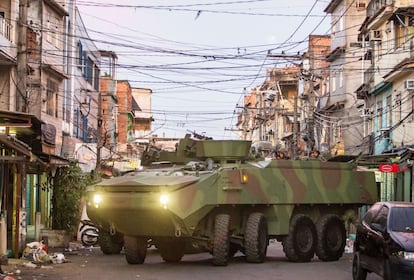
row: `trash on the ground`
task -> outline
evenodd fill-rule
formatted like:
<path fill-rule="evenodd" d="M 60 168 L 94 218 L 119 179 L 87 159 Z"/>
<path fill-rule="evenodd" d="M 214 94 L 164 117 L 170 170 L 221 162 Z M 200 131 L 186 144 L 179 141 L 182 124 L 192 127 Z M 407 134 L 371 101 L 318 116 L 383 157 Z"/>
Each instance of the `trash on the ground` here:
<path fill-rule="evenodd" d="M 346 241 L 345 252 L 346 253 L 353 253 L 353 249 L 355 237 L 355 234 L 350 234 Z"/>
<path fill-rule="evenodd" d="M 42 241 L 33 241 L 35 242 L 27 243 L 22 255 L 22 258 L 32 261 L 34 263 L 34 267 L 36 267 L 36 264 L 51 264 L 49 263 L 58 264 L 68 262 L 63 253 L 59 253 L 49 254 L 48 253 L 47 247 L 44 245 Z"/>
<path fill-rule="evenodd" d="M 3 278 L 1 279 L 4 280 L 15 280 L 17 279 L 11 276 L 8 275 Z"/>
<path fill-rule="evenodd" d="M 67 262 L 67 261 L 63 253 L 54 253 L 52 257 L 52 262 L 55 264 L 60 264 L 66 262 Z"/>
<path fill-rule="evenodd" d="M 53 269 L 53 266 L 49 266 L 51 265 L 47 266 L 49 265 L 44 265 L 40 266 L 40 268 L 45 269 Z"/>
<path fill-rule="evenodd" d="M 47 248 L 43 243 L 42 241 L 35 241 L 33 242 L 27 243 L 22 255 L 23 258 L 38 263 L 50 263 L 51 259 L 47 252 Z"/>
<path fill-rule="evenodd" d="M 69 245 L 67 249 L 64 250 L 70 252 L 75 251 L 79 251 L 82 247 L 82 245 L 80 243 L 76 242 L 69 242 Z"/>
<path fill-rule="evenodd" d="M 32 268 L 36 268 L 37 266 L 37 265 L 31 262 L 26 262 L 22 264 L 24 267 Z"/>
<path fill-rule="evenodd" d="M 45 251 L 48 252 L 48 248 L 47 247 L 43 242 L 43 240 L 41 241 L 37 241 L 31 242 L 26 244 L 26 247 L 33 248 L 40 248 Z"/>

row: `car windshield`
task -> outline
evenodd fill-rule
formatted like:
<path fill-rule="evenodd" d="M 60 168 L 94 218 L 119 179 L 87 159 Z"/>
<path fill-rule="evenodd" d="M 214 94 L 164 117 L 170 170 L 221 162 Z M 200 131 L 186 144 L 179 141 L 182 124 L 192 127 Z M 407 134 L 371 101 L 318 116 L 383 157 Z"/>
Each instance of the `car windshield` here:
<path fill-rule="evenodd" d="M 414 232 L 414 207 L 395 207 L 391 209 L 389 225 L 391 231 L 404 232 Z"/>

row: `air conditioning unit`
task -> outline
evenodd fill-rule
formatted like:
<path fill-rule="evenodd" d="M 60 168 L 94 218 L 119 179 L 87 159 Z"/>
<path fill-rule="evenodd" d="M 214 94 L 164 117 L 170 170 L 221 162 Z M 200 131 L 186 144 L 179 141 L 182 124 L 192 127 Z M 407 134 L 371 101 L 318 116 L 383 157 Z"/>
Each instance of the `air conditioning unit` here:
<path fill-rule="evenodd" d="M 414 90 L 414 79 L 407 79 L 406 81 L 405 79 L 404 85 L 405 89 L 410 90 Z"/>

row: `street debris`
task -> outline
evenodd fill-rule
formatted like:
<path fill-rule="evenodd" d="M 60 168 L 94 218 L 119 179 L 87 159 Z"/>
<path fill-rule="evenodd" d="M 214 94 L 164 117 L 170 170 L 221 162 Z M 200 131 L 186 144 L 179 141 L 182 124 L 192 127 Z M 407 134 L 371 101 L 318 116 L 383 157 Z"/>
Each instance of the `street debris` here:
<path fill-rule="evenodd" d="M 31 263 L 34 267 L 38 267 L 38 265 L 43 264 L 59 264 L 63 263 L 68 262 L 63 253 L 58 253 L 48 254 L 48 249 L 42 241 L 36 241 L 29 243 L 27 243 L 22 255 L 22 258 L 31 261 Z M 24 263 L 26 267 L 32 266 L 28 263 Z"/>

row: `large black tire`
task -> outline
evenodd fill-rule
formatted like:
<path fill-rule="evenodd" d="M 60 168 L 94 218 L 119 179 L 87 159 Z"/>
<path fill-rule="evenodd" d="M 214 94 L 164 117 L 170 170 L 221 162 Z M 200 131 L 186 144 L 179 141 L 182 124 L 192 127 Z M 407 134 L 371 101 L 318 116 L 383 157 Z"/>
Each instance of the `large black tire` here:
<path fill-rule="evenodd" d="M 102 252 L 107 255 L 112 254 L 119 254 L 121 251 L 123 247 L 123 239 L 121 234 L 119 233 L 114 234 L 116 235 L 111 235 L 109 232 L 102 230 L 99 231 L 98 243 Z"/>
<path fill-rule="evenodd" d="M 147 241 L 144 239 L 137 238 L 132 236 L 124 236 L 124 244 L 126 261 L 130 264 L 141 264 L 145 261 L 147 250 Z"/>
<path fill-rule="evenodd" d="M 353 257 L 352 266 L 352 272 L 353 280 L 366 280 L 367 276 L 367 270 L 362 267 L 360 261 L 360 257 L 359 252 L 356 252 Z"/>
<path fill-rule="evenodd" d="M 229 232 L 230 216 L 226 214 L 218 214 L 215 218 L 214 231 L 212 251 L 213 258 L 212 263 L 217 266 L 225 266 L 228 264 L 229 256 L 229 251 L 230 243 Z"/>
<path fill-rule="evenodd" d="M 163 260 L 167 262 L 179 262 L 182 258 L 184 256 L 184 252 L 185 244 L 182 240 L 176 239 L 170 239 L 172 240 L 158 242 L 157 245 L 158 249 Z"/>
<path fill-rule="evenodd" d="M 262 263 L 266 256 L 268 244 L 268 240 L 267 225 L 266 219 L 262 213 L 253 213 L 249 215 L 247 221 L 244 236 L 246 261 L 253 263 Z"/>
<path fill-rule="evenodd" d="M 317 243 L 316 236 L 316 229 L 314 223 L 307 215 L 299 214 L 294 216 L 291 220 L 289 230 L 289 234 L 282 239 L 283 250 L 285 254 L 289 261 L 298 262 L 309 262 L 313 257 L 315 253 L 316 243 Z"/>
<path fill-rule="evenodd" d="M 325 261 L 335 261 L 341 258 L 343 254 L 346 243 L 346 232 L 344 224 L 342 220 L 336 215 L 329 214 L 320 218 L 316 225 L 317 233 L 317 241 L 316 254 L 320 260 Z"/>

